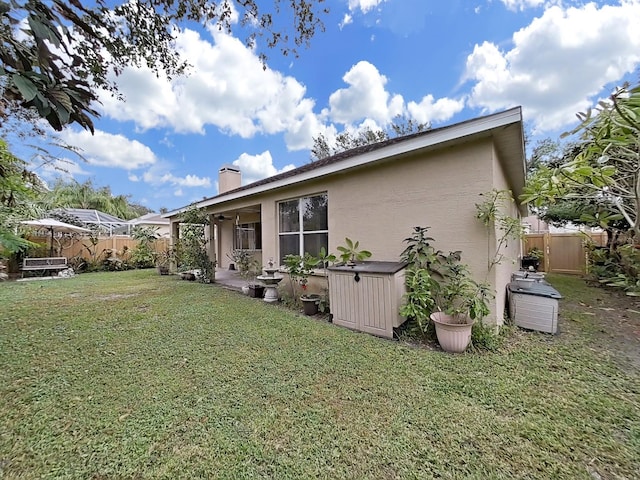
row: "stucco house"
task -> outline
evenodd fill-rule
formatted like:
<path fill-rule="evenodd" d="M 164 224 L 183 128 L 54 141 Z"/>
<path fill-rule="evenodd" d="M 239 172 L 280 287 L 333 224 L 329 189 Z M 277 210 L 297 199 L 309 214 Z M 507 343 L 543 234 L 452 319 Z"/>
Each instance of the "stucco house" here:
<path fill-rule="evenodd" d="M 360 241 L 361 247 L 374 253 L 370 260 L 397 261 L 404 247 L 403 240 L 411 234 L 414 226 L 429 226 L 436 248 L 447 252 L 461 250 L 463 262 L 469 264 L 476 280 L 489 282 L 496 290 L 492 317 L 487 322 L 502 323 L 506 286 L 521 254 L 519 242 L 511 242 L 501 263 L 488 271 L 488 265 L 496 246 L 496 231 L 490 231 L 476 219 L 476 204 L 482 201 L 480 194 L 493 190 L 511 190 L 515 199 L 522 193 L 525 181 L 525 159 L 521 108 L 517 107 L 502 112 L 344 152 L 247 185 L 241 186 L 241 172 L 234 165 L 225 165 L 219 172 L 219 194 L 193 204 L 196 208 L 205 209 L 210 219 L 210 256 L 216 260 L 219 268 L 228 268 L 230 261 L 227 254 L 236 248 L 250 249 L 263 265 L 272 258 L 278 265 L 286 254 L 317 253 L 322 246 L 335 253 L 346 237 Z M 171 220 L 173 238 L 178 236 L 180 215 L 188 206 L 164 214 Z M 526 208 L 516 202 L 509 214 L 519 217 L 526 212 Z"/>
<path fill-rule="evenodd" d="M 130 235 L 135 227 L 149 227 L 155 229 L 158 237 L 167 238 L 170 236 L 170 223 L 169 219 L 165 218 L 164 219 L 160 213 L 151 212 L 128 221 L 124 230 L 123 228 L 123 233 Z"/>

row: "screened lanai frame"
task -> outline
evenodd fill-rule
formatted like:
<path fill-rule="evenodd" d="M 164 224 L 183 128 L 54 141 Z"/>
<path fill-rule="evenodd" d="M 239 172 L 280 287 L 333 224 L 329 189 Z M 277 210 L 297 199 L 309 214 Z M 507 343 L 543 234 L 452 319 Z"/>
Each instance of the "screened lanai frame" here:
<path fill-rule="evenodd" d="M 100 211 L 93 209 L 62 208 L 60 209 L 56 209 L 53 213 L 61 214 L 67 217 L 72 217 L 76 219 L 86 227 L 104 234 L 111 236 L 117 234 L 116 230 L 128 225 L 128 221 Z"/>

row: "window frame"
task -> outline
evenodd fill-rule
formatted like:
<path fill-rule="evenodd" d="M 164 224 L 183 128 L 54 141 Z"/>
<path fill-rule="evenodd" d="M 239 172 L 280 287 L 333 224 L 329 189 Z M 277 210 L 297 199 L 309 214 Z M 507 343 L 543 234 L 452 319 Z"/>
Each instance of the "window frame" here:
<path fill-rule="evenodd" d="M 328 214 L 328 192 L 325 191 L 281 200 L 277 202 L 276 206 L 277 210 L 278 236 L 278 256 L 282 259 L 280 240 L 282 236 L 298 236 L 298 250 L 297 255 L 304 256 L 304 243 L 305 235 L 316 234 L 327 234 L 327 250 L 328 248 L 329 227 Z M 302 206 L 302 200 L 322 196 L 326 197 L 326 206 L 327 226 L 326 230 L 314 230 L 304 231 L 304 212 Z M 281 221 L 280 212 L 281 204 L 282 204 L 296 200 L 298 204 L 298 218 L 299 230 L 294 232 L 281 232 Z"/>
<path fill-rule="evenodd" d="M 245 222 L 234 226 L 234 231 L 233 242 L 234 250 L 261 251 L 262 247 L 261 230 L 261 222 Z M 243 248 L 242 243 L 239 237 L 239 230 L 249 232 L 253 232 L 253 234 L 249 233 L 247 238 L 248 248 Z"/>

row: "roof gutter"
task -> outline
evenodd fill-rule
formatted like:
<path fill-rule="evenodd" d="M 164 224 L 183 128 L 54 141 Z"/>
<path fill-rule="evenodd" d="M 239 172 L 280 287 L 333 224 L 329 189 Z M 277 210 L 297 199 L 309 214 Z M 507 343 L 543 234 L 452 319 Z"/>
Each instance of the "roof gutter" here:
<path fill-rule="evenodd" d="M 191 208 L 199 209 L 277 189 L 304 182 L 390 158 L 436 146 L 464 140 L 479 135 L 485 134 L 492 130 L 510 125 L 522 121 L 522 114 L 520 106 L 506 111 L 467 121 L 435 130 L 424 135 L 357 155 L 334 164 L 327 165 L 292 176 L 236 192 L 220 195 L 165 213 L 161 217 L 168 218 L 176 216 Z"/>

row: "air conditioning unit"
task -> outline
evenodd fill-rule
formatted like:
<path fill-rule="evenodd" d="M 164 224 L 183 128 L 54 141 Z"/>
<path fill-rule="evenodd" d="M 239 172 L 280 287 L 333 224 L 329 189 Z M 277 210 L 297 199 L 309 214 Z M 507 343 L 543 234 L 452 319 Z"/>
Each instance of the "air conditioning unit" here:
<path fill-rule="evenodd" d="M 509 305 L 509 314 L 515 325 L 524 328 L 554 334 L 558 332 L 558 314 L 559 310 L 558 301 L 562 297 L 559 292 L 549 285 L 544 282 L 536 282 L 527 288 L 520 287 L 515 281 L 508 285 Z"/>

